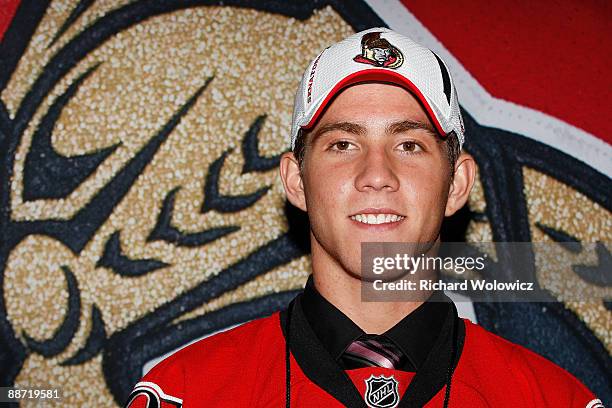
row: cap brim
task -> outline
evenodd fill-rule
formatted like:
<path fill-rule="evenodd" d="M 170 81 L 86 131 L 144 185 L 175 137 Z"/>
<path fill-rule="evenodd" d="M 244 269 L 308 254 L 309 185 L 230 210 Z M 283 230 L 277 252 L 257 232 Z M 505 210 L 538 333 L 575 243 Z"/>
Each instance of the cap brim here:
<path fill-rule="evenodd" d="M 354 72 L 344 78 L 336 84 L 317 107 L 314 113 L 307 124 L 301 126 L 302 129 L 311 129 L 317 122 L 319 118 L 333 97 L 347 87 L 354 84 L 368 81 L 389 82 L 401 86 L 411 92 L 420 102 L 424 108 L 426 113 L 441 137 L 446 137 L 447 135 L 427 100 L 419 89 L 408 79 L 399 73 L 385 69 L 365 69 L 365 70 Z"/>

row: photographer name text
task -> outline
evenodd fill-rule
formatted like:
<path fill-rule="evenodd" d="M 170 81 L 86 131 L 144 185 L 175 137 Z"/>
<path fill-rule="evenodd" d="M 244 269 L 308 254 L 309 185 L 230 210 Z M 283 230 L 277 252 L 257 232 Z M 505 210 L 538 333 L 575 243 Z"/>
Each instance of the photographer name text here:
<path fill-rule="evenodd" d="M 451 291 L 466 291 L 470 290 L 475 291 L 531 291 L 535 290 L 533 282 L 526 282 L 518 280 L 511 282 L 507 282 L 495 280 L 489 281 L 485 279 L 476 279 L 457 282 L 448 282 L 432 279 L 422 279 L 417 281 L 407 279 L 390 282 L 386 282 L 382 280 L 375 280 L 371 283 L 375 291 L 430 291 L 434 290 Z"/>

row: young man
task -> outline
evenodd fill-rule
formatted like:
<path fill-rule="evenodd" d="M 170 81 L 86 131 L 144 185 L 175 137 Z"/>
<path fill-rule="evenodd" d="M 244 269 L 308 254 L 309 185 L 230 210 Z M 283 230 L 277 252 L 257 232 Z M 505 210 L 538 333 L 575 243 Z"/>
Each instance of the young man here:
<path fill-rule="evenodd" d="M 281 157 L 280 174 L 289 202 L 309 214 L 312 270 L 303 293 L 297 296 L 286 310 L 205 339 L 183 349 L 160 363 L 136 385 L 127 405 L 131 407 L 175 406 L 198 407 L 432 407 L 541 407 L 546 406 L 603 407 L 593 394 L 569 373 L 527 349 L 511 343 L 458 316 L 454 303 L 440 291 L 431 293 L 426 301 L 362 302 L 361 242 L 439 243 L 441 222 L 465 205 L 475 177 L 475 162 L 462 149 L 464 130 L 454 84 L 443 62 L 431 51 L 388 29 L 376 28 L 356 34 L 324 50 L 307 68 L 296 95 L 291 138 L 292 151 Z"/>

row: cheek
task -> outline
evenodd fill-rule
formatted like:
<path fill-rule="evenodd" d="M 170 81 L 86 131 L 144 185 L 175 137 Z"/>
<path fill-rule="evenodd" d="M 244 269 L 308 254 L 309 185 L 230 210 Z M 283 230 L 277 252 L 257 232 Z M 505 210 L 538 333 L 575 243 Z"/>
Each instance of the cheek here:
<path fill-rule="evenodd" d="M 431 217 L 439 214 L 443 214 L 445 209 L 448 192 L 448 184 L 445 175 L 441 173 L 427 172 L 418 172 L 422 174 L 412 174 L 409 194 L 415 209 L 418 209 L 419 214 L 423 217 L 425 222 L 431 221 Z"/>
<path fill-rule="evenodd" d="M 358 203 L 355 203 L 354 194 L 355 191 L 354 184 L 349 177 L 340 171 L 329 171 L 329 169 L 311 173 L 313 177 L 309 178 L 305 185 L 306 193 L 306 203 L 308 210 L 308 214 L 313 230 L 319 234 L 319 238 L 323 239 L 330 234 L 336 235 L 340 234 L 345 230 L 346 224 L 346 218 Z"/>
<path fill-rule="evenodd" d="M 310 173 L 305 185 L 306 200 L 310 217 L 326 218 L 330 218 L 335 214 L 337 209 L 341 204 L 343 195 L 350 191 L 349 187 L 345 181 L 336 173 L 320 170 L 318 170 Z M 329 175 L 334 173 L 334 177 Z"/>
<path fill-rule="evenodd" d="M 443 204 L 441 202 L 445 195 L 445 183 L 442 182 L 442 180 L 435 180 L 429 179 L 420 186 L 419 190 L 417 190 L 421 192 L 421 199 L 430 203 L 436 203 Z"/>
<path fill-rule="evenodd" d="M 321 159 L 318 164 L 309 166 L 308 171 L 307 183 L 313 195 L 324 196 L 325 201 L 333 201 L 334 197 L 338 197 L 351 191 L 353 174 L 356 170 L 346 163 L 327 163 Z"/>

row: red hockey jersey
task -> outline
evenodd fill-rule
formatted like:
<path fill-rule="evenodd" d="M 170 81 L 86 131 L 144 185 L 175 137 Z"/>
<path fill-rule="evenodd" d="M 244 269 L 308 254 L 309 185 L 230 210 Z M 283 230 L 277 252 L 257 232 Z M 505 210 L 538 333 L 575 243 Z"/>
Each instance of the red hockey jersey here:
<path fill-rule="evenodd" d="M 128 408 L 163 407 L 283 407 L 287 406 L 285 330 L 281 313 L 277 312 L 199 341 L 175 353 L 158 364 L 136 385 L 127 402 Z M 457 318 L 461 329 L 461 345 L 452 377 L 448 407 L 559 407 L 602 408 L 602 404 L 584 385 L 566 371 L 539 355 L 489 332 L 468 320 Z M 443 407 L 447 384 L 422 394 L 423 402 L 408 402 L 415 373 L 377 367 L 358 368 L 344 371 L 319 349 L 314 338 L 300 345 L 301 337 L 312 335 L 307 329 L 299 333 L 299 326 L 305 323 L 298 315 L 290 322 L 298 331 L 292 332 L 290 358 L 290 407 L 333 407 L 354 406 L 380 408 L 390 408 L 408 406 Z M 420 378 L 421 386 L 429 380 Z"/>

